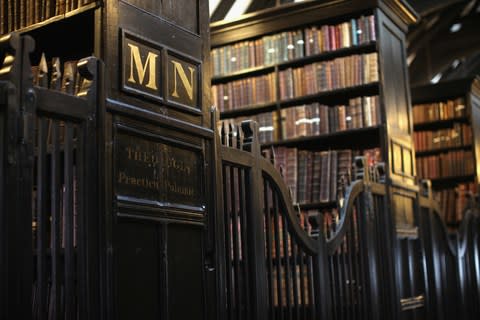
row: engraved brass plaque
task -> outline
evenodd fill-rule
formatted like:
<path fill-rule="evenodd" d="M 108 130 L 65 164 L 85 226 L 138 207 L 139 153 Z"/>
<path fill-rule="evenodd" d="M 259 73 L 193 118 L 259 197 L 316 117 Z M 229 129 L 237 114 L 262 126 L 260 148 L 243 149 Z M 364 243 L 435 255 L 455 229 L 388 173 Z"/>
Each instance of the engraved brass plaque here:
<path fill-rule="evenodd" d="M 202 153 L 198 150 L 192 150 L 184 146 L 171 143 L 166 143 L 123 133 L 117 136 L 115 148 L 116 167 L 114 179 L 117 195 L 125 196 L 157 202 L 163 206 L 170 206 L 174 205 L 200 207 L 204 206 L 202 187 Z"/>

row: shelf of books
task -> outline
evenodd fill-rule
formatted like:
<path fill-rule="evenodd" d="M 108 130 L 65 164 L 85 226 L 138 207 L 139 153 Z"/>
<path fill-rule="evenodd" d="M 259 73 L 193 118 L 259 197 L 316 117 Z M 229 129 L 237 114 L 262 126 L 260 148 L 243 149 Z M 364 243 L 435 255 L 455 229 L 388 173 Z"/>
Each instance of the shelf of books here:
<path fill-rule="evenodd" d="M 479 138 L 475 134 L 475 125 L 473 118 L 476 108 L 474 104 L 474 94 L 472 90 L 478 84 L 478 80 L 470 79 L 458 80 L 412 88 L 414 132 L 414 140 L 416 152 L 417 173 L 420 178 L 427 178 L 432 180 L 432 186 L 444 212 L 444 219 L 447 224 L 455 228 L 461 220 L 467 202 L 468 195 L 477 193 L 477 160 L 479 156 L 476 150 L 476 142 Z"/>
<path fill-rule="evenodd" d="M 259 124 L 260 141 L 264 149 L 274 152 L 277 165 L 291 191 L 293 200 L 302 210 L 313 211 L 338 209 L 345 188 L 351 181 L 352 159 L 357 155 L 367 155 L 370 164 L 386 160 L 386 103 L 381 94 L 386 91 L 381 75 L 380 56 L 383 51 L 379 35 L 384 27 L 384 13 L 371 1 L 349 5 L 328 3 L 328 9 L 317 3 L 291 4 L 231 23 L 215 23 L 211 25 L 212 48 L 211 52 L 212 102 L 220 111 L 220 119 L 229 125 L 248 119 L 256 120 Z"/>
<path fill-rule="evenodd" d="M 14 31 L 18 31 L 25 32 L 39 28 L 53 22 L 58 21 L 97 7 L 100 5 L 101 1 L 91 0 L 46 0 L 42 1 L 26 0 L 18 0 L 14 1 L 2 0 L 0 3 L 0 34 L 5 34 Z"/>

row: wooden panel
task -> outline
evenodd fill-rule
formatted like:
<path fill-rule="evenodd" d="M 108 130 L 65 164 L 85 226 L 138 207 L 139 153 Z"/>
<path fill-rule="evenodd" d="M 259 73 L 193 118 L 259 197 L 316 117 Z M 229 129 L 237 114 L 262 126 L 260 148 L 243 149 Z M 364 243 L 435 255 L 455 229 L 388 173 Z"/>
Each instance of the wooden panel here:
<path fill-rule="evenodd" d="M 396 137 L 390 139 L 389 143 L 390 147 L 390 157 L 392 165 L 391 170 L 393 179 L 400 179 L 403 183 L 407 183 L 414 186 L 415 175 L 414 158 L 414 154 L 411 142 L 407 141 L 404 136 L 403 139 Z"/>
<path fill-rule="evenodd" d="M 392 213 L 394 216 L 395 224 L 397 232 L 397 236 L 402 237 L 410 237 L 417 238 L 418 234 L 414 214 L 414 198 L 400 193 L 395 192 L 392 196 Z"/>
<path fill-rule="evenodd" d="M 117 269 L 116 277 L 118 280 L 116 289 L 118 310 L 117 319 L 125 320 L 138 319 L 152 320 L 160 318 L 160 289 L 164 284 L 159 285 L 160 277 L 160 244 L 158 231 L 155 225 L 139 223 L 126 222 L 117 224 L 116 231 L 117 244 L 115 248 L 115 253 Z"/>
<path fill-rule="evenodd" d="M 205 207 L 203 160 L 203 156 L 200 147 L 177 140 L 158 135 L 141 130 L 120 126 L 119 133 L 115 136 L 114 148 L 115 170 L 114 175 L 115 193 L 117 197 L 130 198 L 130 202 L 160 208 L 169 208 L 173 210 L 187 211 L 193 214 L 202 214 Z"/>
<path fill-rule="evenodd" d="M 479 170 L 480 166 L 480 140 L 479 142 L 480 136 L 480 97 L 474 94 L 471 94 L 470 97 L 471 104 L 472 126 L 474 141 L 475 148 L 474 149 L 474 158 L 476 163 L 474 172 L 477 183 L 480 181 L 479 174 L 480 174 Z"/>
<path fill-rule="evenodd" d="M 204 309 L 204 298 L 205 294 L 203 286 L 203 273 L 204 265 L 202 256 L 203 252 L 202 229 L 194 226 L 171 224 L 168 227 L 167 241 L 168 245 L 167 259 L 168 263 L 167 269 L 168 273 L 168 298 L 169 314 L 168 319 L 172 320 L 181 319 L 187 319 L 192 320 L 199 319 L 203 319 Z"/>
<path fill-rule="evenodd" d="M 379 16 L 384 18 L 378 19 L 381 24 L 380 29 L 380 64 L 383 80 L 383 89 L 387 123 L 388 127 L 392 132 L 399 133 L 409 134 L 411 130 L 409 111 L 409 102 L 406 71 L 406 64 L 404 41 L 404 35 L 393 23 L 388 20 L 379 12 Z"/>
<path fill-rule="evenodd" d="M 192 1 L 190 0 L 167 0 L 157 1 L 149 0 L 151 1 L 141 0 L 122 0 L 125 2 L 135 6 L 140 9 L 142 9 L 154 15 L 162 17 L 167 19 L 175 24 L 195 33 L 199 34 L 199 0 Z"/>

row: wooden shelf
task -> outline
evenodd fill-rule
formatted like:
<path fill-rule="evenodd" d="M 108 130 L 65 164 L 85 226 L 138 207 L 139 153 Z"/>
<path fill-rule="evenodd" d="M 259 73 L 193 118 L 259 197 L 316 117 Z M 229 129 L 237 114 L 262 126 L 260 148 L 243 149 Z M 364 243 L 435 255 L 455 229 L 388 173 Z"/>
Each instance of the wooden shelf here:
<path fill-rule="evenodd" d="M 337 58 L 358 54 L 371 53 L 376 51 L 376 42 L 371 42 L 371 43 L 335 50 L 307 56 L 278 63 L 250 68 L 241 70 L 225 75 L 221 75 L 212 77 L 212 84 L 216 84 L 233 81 L 239 79 L 273 72 L 276 68 L 281 69 L 286 69 L 292 67 L 299 67 L 307 64 L 331 60 Z"/>
<path fill-rule="evenodd" d="M 336 58 L 349 56 L 353 55 L 371 53 L 376 52 L 377 48 L 375 40 L 372 42 L 346 48 L 343 48 L 331 51 L 328 51 L 316 54 L 305 56 L 301 58 L 291 60 L 278 64 L 279 69 L 284 69 L 292 67 L 297 67 L 312 63 L 332 60 Z"/>
<path fill-rule="evenodd" d="M 241 107 L 233 110 L 230 110 L 224 111 L 220 113 L 220 118 L 222 119 L 239 117 L 240 116 L 247 116 L 277 110 L 277 102 L 273 102 L 269 103 L 261 104 Z"/>
<path fill-rule="evenodd" d="M 456 123 L 469 123 L 469 121 L 468 117 L 458 117 L 456 118 L 446 119 L 442 120 L 438 120 L 420 123 L 414 124 L 414 129 L 415 131 L 428 130 L 432 130 L 448 128 L 452 128 L 455 122 Z"/>
<path fill-rule="evenodd" d="M 336 201 L 333 201 L 329 202 L 319 202 L 303 203 L 299 203 L 298 206 L 299 206 L 301 210 L 321 209 L 332 209 L 337 207 L 338 205 Z"/>
<path fill-rule="evenodd" d="M 379 143 L 380 131 L 383 126 L 370 127 L 341 131 L 314 136 L 302 137 L 284 140 L 263 144 L 262 147 L 266 148 L 274 146 L 296 147 L 302 149 L 314 149 L 318 150 L 339 149 L 345 148 L 354 149 L 361 145 L 362 150 L 376 147 Z M 362 140 L 362 144 L 357 143 Z"/>
<path fill-rule="evenodd" d="M 452 176 L 437 178 L 431 178 L 432 188 L 437 189 L 450 188 L 460 183 L 468 182 L 472 182 L 476 179 L 474 174 L 470 174 L 468 175 L 456 176 Z"/>
<path fill-rule="evenodd" d="M 416 151 L 416 156 L 419 157 L 434 155 L 447 152 L 461 150 L 470 150 L 472 147 L 471 143 L 467 145 L 456 146 L 450 147 L 438 148 L 430 150 L 420 151 Z"/>
<path fill-rule="evenodd" d="M 351 87 L 337 89 L 321 92 L 311 95 L 307 95 L 300 97 L 290 99 L 286 100 L 280 100 L 279 105 L 282 108 L 298 105 L 307 104 L 316 102 L 329 105 L 336 104 L 334 105 L 339 105 L 346 102 L 350 99 L 355 97 L 366 96 L 370 96 L 374 95 L 379 94 L 379 82 L 371 82 L 373 83 L 364 84 Z"/>
<path fill-rule="evenodd" d="M 60 15 L 55 16 L 34 24 L 18 29 L 12 31 L 20 33 L 27 33 L 34 30 L 42 28 L 50 24 L 67 19 L 87 11 L 93 10 L 101 6 L 101 1 L 97 1 L 84 5 L 76 9 Z"/>
<path fill-rule="evenodd" d="M 334 104 L 339 105 L 343 101 L 356 97 L 365 96 L 371 96 L 379 93 L 379 82 L 374 82 L 367 84 L 352 87 L 337 89 L 329 91 L 320 92 L 316 94 L 299 97 L 270 103 L 246 106 L 243 106 L 233 110 L 222 111 L 220 115 L 220 119 L 232 118 L 262 113 L 276 110 L 278 105 L 279 108 L 285 108 L 293 106 L 318 102 L 324 104 Z"/>
<path fill-rule="evenodd" d="M 274 72 L 276 65 L 272 64 L 273 65 L 261 66 L 255 67 L 241 70 L 231 73 L 227 75 L 217 76 L 212 77 L 212 85 L 228 82 L 239 79 L 243 78 L 252 77 L 258 75 Z"/>

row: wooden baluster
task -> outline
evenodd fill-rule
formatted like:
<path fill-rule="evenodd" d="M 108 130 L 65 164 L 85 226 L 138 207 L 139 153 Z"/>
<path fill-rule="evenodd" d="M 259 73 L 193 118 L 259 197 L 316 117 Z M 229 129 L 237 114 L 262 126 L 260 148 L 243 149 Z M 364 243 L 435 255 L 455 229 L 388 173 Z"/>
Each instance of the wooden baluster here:
<path fill-rule="evenodd" d="M 48 245 L 47 230 L 49 221 L 47 203 L 47 119 L 41 117 L 38 122 L 38 134 L 37 177 L 37 186 L 36 195 L 37 199 L 36 216 L 36 228 L 37 232 L 36 239 L 37 240 L 36 247 L 37 270 L 36 275 L 37 277 L 35 294 L 37 303 L 36 314 L 38 320 L 47 319 L 47 293 L 48 289 L 47 272 L 47 249 Z"/>
<path fill-rule="evenodd" d="M 51 135 L 52 133 L 52 149 L 51 172 L 51 199 L 52 225 L 52 230 L 51 247 L 52 253 L 51 257 L 52 261 L 52 285 L 51 302 L 50 315 L 49 319 L 53 320 L 62 319 L 61 308 L 61 287 L 62 283 L 61 256 L 60 250 L 62 238 L 61 235 L 62 223 L 61 214 L 62 210 L 61 205 L 61 167 L 60 152 L 59 121 L 52 121 Z"/>
<path fill-rule="evenodd" d="M 273 264 L 273 259 L 277 257 L 277 253 L 274 258 L 273 254 L 274 244 L 273 238 L 274 230 L 272 230 L 272 212 L 273 208 L 271 206 L 272 204 L 270 200 L 271 198 L 271 188 L 269 188 L 268 180 L 264 179 L 263 182 L 263 186 L 265 218 L 266 247 L 267 269 L 269 286 L 268 291 L 269 291 L 270 309 L 269 308 L 270 315 L 270 319 L 275 319 L 275 302 L 274 281 L 275 283 Z"/>
<path fill-rule="evenodd" d="M 76 295 L 75 292 L 75 264 L 74 233 L 73 235 L 74 225 L 74 201 L 73 197 L 74 187 L 73 189 L 74 178 L 73 167 L 74 169 L 73 148 L 73 128 L 71 123 L 67 122 L 65 125 L 65 136 L 64 159 L 64 187 L 63 208 L 65 232 L 64 231 L 65 248 L 64 252 L 65 264 L 65 317 L 68 319 L 75 319 L 76 315 L 75 300 Z"/>
<path fill-rule="evenodd" d="M 222 171 L 224 190 L 224 207 L 225 223 L 224 227 L 225 237 L 225 247 L 226 269 L 227 302 L 228 306 L 227 308 L 230 312 L 229 315 L 229 319 L 232 320 L 234 319 L 234 286 L 232 282 L 233 275 L 232 252 L 232 244 L 231 229 L 233 228 L 233 224 L 231 212 L 231 205 L 232 201 L 231 196 L 232 196 L 229 191 L 229 186 L 231 182 L 230 171 L 227 165 L 223 165 Z"/>

